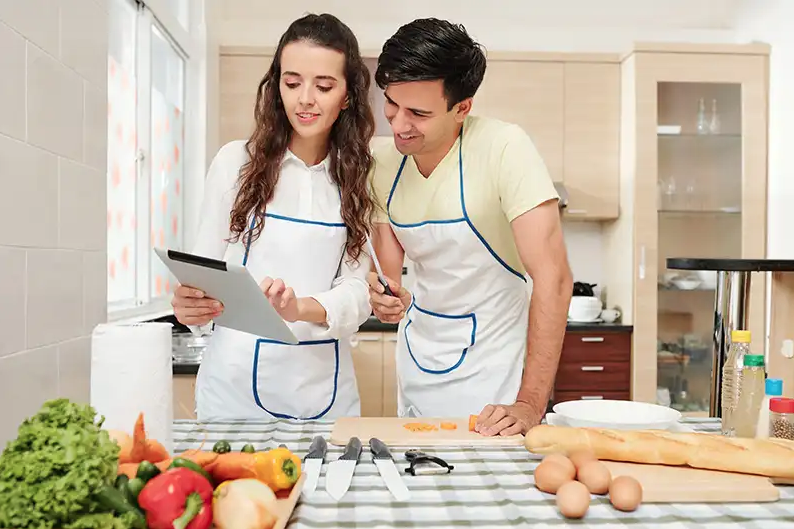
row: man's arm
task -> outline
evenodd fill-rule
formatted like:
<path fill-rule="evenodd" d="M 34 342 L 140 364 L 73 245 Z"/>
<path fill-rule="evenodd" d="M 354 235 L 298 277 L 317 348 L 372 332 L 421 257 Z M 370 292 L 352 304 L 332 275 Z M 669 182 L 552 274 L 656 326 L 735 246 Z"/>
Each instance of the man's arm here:
<path fill-rule="evenodd" d="M 525 426 L 530 428 L 538 424 L 545 413 L 557 370 L 567 323 L 567 314 L 572 294 L 573 282 L 562 231 L 557 201 L 553 199 L 517 217 L 511 224 L 516 246 L 522 262 L 533 281 L 533 285 L 530 304 L 525 367 L 517 402 L 528 405 L 531 423 Z"/>

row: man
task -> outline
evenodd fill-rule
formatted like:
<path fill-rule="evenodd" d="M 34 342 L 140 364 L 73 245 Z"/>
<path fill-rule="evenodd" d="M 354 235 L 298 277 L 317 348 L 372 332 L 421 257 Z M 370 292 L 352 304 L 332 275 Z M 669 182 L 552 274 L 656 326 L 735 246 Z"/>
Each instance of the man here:
<path fill-rule="evenodd" d="M 387 296 L 374 273 L 369 276 L 372 311 L 383 322 L 400 323 L 397 342 L 398 412 L 401 416 L 463 416 L 479 413 L 476 430 L 485 435 L 510 435 L 523 433 L 540 422 L 545 412 L 558 365 L 572 290 L 572 279 L 563 238 L 555 188 L 543 162 L 528 135 L 517 125 L 469 115 L 487 63 L 483 52 L 461 26 L 437 19 L 420 19 L 403 26 L 385 44 L 378 61 L 375 81 L 385 92 L 385 114 L 391 125 L 395 141 L 376 147 L 372 183 L 380 207 L 375 218 L 375 249 L 394 296 Z M 415 284 L 410 293 L 400 285 L 401 271 L 405 255 L 415 264 Z M 534 280 L 530 308 L 525 273 Z"/>

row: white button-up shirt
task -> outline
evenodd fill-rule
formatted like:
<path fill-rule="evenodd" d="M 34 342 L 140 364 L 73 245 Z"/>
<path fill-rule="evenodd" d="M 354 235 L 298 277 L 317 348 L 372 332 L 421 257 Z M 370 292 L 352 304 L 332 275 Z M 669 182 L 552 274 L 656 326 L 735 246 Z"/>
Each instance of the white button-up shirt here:
<path fill-rule="evenodd" d="M 206 179 L 197 235 L 192 253 L 214 259 L 223 260 L 228 246 L 227 240 L 230 236 L 230 214 L 238 189 L 237 185 L 241 167 L 249 160 L 244 141 L 233 141 L 223 146 L 213 160 Z M 330 177 L 330 158 L 310 167 L 288 150 L 284 157 L 277 190 L 268 206 L 285 215 L 301 218 L 320 219 L 339 218 L 339 189 Z M 366 277 L 371 263 L 369 256 L 362 250 L 357 263 L 346 258 L 342 260 L 339 274 L 328 291 L 313 296 L 326 310 L 329 336 L 338 339 L 354 334 L 371 314 Z M 269 229 L 277 229 L 274 223 Z"/>

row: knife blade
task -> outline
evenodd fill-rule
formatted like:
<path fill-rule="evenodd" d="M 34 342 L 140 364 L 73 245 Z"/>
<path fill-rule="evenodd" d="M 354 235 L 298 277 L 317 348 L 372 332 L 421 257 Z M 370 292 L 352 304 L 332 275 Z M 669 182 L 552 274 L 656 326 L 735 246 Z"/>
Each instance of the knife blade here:
<path fill-rule="evenodd" d="M 359 460 L 362 450 L 362 443 L 358 437 L 352 437 L 347 444 L 344 452 L 338 460 L 329 463 L 327 471 L 325 484 L 326 490 L 332 497 L 338 501 L 343 497 L 348 490 L 357 464 Z"/>
<path fill-rule="evenodd" d="M 373 461 L 377 468 L 387 487 L 397 501 L 406 501 L 410 497 L 410 493 L 397 470 L 392 456 L 386 444 L 376 438 L 371 438 L 369 444 Z"/>
<path fill-rule="evenodd" d="M 315 436 L 304 459 L 304 472 L 307 476 L 303 489 L 303 494 L 309 494 L 315 491 L 319 477 L 321 468 L 324 461 L 327 450 L 327 444 L 325 440 L 322 436 Z"/>
<path fill-rule="evenodd" d="M 384 293 L 392 297 L 396 297 L 390 288 L 381 267 L 370 238 L 367 234 L 366 241 L 377 272 L 378 280 L 384 288 Z"/>

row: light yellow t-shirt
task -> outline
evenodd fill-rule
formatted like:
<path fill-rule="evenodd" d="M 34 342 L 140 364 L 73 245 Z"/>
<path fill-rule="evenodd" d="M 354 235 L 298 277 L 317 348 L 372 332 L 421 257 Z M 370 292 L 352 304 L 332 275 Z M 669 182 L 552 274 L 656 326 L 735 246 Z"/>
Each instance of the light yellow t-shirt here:
<path fill-rule="evenodd" d="M 464 122 L 463 135 L 463 176 L 466 212 L 472 223 L 494 252 L 514 270 L 522 274 L 526 273 L 517 251 L 510 224 L 517 217 L 546 201 L 559 198 L 545 164 L 527 133 L 519 126 L 493 119 L 469 115 Z M 420 173 L 411 156 L 407 160 L 389 207 L 391 218 L 399 224 L 411 224 L 434 220 L 462 219 L 459 168 L 459 142 L 458 140 L 427 179 Z M 371 173 L 373 191 L 377 202 L 374 217 L 375 223 L 389 223 L 386 204 L 403 157 L 395 148 L 392 138 L 384 138 L 372 142 L 375 164 Z"/>

